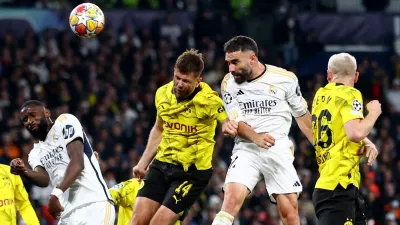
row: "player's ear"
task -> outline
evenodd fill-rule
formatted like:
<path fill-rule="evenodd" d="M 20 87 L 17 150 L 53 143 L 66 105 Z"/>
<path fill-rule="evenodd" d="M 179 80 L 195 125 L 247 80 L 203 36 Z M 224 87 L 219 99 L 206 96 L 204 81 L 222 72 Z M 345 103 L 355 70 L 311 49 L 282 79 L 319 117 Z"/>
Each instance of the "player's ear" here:
<path fill-rule="evenodd" d="M 200 84 L 201 81 L 202 83 L 203 78 L 200 76 L 202 75 L 200 75 L 197 80 L 196 84 L 196 88 L 198 88 Z"/>
<path fill-rule="evenodd" d="M 355 75 L 354 83 L 357 83 L 359 76 L 359 72 L 356 72 Z"/>
<path fill-rule="evenodd" d="M 331 71 L 327 70 L 327 78 L 328 82 L 331 82 L 333 78 L 333 75 Z"/>
<path fill-rule="evenodd" d="M 50 118 L 51 117 L 51 113 L 49 109 L 45 108 L 44 112 L 45 118 Z"/>

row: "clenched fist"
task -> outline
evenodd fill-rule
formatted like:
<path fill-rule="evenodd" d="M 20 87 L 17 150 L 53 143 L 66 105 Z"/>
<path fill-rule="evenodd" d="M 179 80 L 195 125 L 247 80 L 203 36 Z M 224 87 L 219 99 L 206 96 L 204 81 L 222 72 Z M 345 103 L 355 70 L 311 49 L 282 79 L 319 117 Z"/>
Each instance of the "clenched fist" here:
<path fill-rule="evenodd" d="M 15 175 L 22 175 L 27 172 L 27 169 L 22 159 L 18 158 L 11 160 L 10 167 L 11 167 L 10 172 Z"/>
<path fill-rule="evenodd" d="M 382 112 L 381 105 L 378 100 L 374 100 L 370 101 L 366 106 L 367 111 L 368 109 L 368 113 L 372 113 L 377 115 L 379 116 Z"/>

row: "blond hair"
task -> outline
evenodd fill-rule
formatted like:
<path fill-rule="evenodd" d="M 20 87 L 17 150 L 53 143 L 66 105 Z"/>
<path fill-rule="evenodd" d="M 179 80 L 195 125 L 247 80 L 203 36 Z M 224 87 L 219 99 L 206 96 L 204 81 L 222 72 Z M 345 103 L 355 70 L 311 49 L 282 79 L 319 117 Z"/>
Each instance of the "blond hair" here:
<path fill-rule="evenodd" d="M 333 76 L 340 75 L 347 76 L 352 75 L 350 76 L 355 75 L 357 68 L 357 62 L 355 58 L 351 55 L 347 53 L 338 53 L 340 54 L 335 54 L 331 56 L 328 62 L 328 71 L 332 72 Z"/>

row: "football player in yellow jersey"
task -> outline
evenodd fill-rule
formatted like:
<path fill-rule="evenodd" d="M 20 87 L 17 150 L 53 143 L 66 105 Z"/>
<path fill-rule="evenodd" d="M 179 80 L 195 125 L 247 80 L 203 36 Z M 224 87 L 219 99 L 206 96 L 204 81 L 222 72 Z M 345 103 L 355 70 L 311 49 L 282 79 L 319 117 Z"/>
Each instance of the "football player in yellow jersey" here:
<path fill-rule="evenodd" d="M 363 101 L 361 93 L 354 86 L 360 76 L 356 69 L 357 65 L 354 57 L 346 53 L 334 54 L 329 60 L 327 79 L 329 83 L 317 91 L 312 104 L 312 119 L 314 143 L 320 176 L 317 181 L 313 195 L 315 209 L 319 224 L 328 225 L 339 225 L 366 224 L 365 209 L 365 203 L 359 192 L 360 179 L 359 164 L 363 153 L 368 159 L 368 164 L 372 165 L 378 154 L 375 145 L 366 138 L 381 113 L 381 104 L 377 101 L 372 101 L 366 105 L 369 114 L 364 118 L 363 113 Z"/>
<path fill-rule="evenodd" d="M 204 62 L 201 54 L 194 50 L 188 50 L 179 56 L 175 64 L 173 81 L 159 88 L 156 93 L 155 102 L 157 110 L 157 118 L 154 126 L 150 133 L 148 143 L 142 157 L 137 166 L 132 169 L 136 177 L 143 178 L 144 186 L 139 191 L 130 225 L 172 225 L 189 209 L 207 185 L 212 175 L 212 167 L 211 163 L 215 143 L 214 138 L 217 122 L 223 123 L 222 130 L 226 135 L 236 136 L 237 130 L 237 123 L 229 120 L 223 106 L 223 102 L 216 93 L 205 83 L 201 82 L 200 76 L 204 68 Z"/>
<path fill-rule="evenodd" d="M 10 173 L 10 167 L 7 165 L 0 164 L 0 224 L 5 225 L 17 225 L 16 208 L 17 208 L 26 224 L 29 225 L 38 225 L 40 224 L 36 214 L 29 200 L 28 194 L 23 184 L 20 176 L 14 175 Z"/>

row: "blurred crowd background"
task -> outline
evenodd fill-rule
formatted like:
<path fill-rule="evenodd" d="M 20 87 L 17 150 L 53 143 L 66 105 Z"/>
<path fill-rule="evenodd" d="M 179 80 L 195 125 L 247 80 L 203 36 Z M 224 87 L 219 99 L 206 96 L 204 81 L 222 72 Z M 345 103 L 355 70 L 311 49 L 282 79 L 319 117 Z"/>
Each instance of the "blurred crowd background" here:
<path fill-rule="evenodd" d="M 362 182 L 361 191 L 368 203 L 368 224 L 393 225 L 400 221 L 399 195 L 400 191 L 400 58 L 397 52 L 397 38 L 400 28 L 394 17 L 391 35 L 373 39 L 374 35 L 382 28 L 367 20 L 370 10 L 375 15 L 385 16 L 399 9 L 397 1 L 382 0 L 378 1 L 361 0 L 353 1 L 331 0 L 99 0 L 94 2 L 103 8 L 107 20 L 107 10 L 132 9 L 132 16 L 137 12 L 164 12 L 163 16 L 144 26 L 138 27 L 133 23 L 121 21 L 119 28 L 107 21 L 106 28 L 98 37 L 91 39 L 82 39 L 75 36 L 69 29 L 37 29 L 28 26 L 22 31 L 17 27 L 1 28 L 0 49 L 0 163 L 8 164 L 13 158 L 22 157 L 25 162 L 34 142 L 20 124 L 19 111 L 21 104 L 28 99 L 37 99 L 46 103 L 54 118 L 63 113 L 71 113 L 79 118 L 94 148 L 100 155 L 103 175 L 109 187 L 117 183 L 131 178 L 131 170 L 137 163 L 145 148 L 149 132 L 155 120 L 154 94 L 157 88 L 171 80 L 174 63 L 179 53 L 189 48 L 199 49 L 205 57 L 205 70 L 202 79 L 219 92 L 220 83 L 228 68 L 224 60 L 223 43 L 235 35 L 241 34 L 253 36 L 259 45 L 259 57 L 262 62 L 286 68 L 298 74 L 302 92 L 310 105 L 317 88 L 326 85 L 326 67 L 329 56 L 335 52 L 348 51 L 357 57 L 360 79 L 356 86 L 363 93 L 364 103 L 376 98 L 382 102 L 383 114 L 369 137 L 378 147 L 380 154 L 375 165 L 361 164 Z M 188 215 L 185 224 L 196 225 L 209 225 L 221 206 L 223 194 L 221 190 L 230 161 L 233 140 L 221 135 L 218 129 L 214 154 L 214 175 L 203 195 L 194 205 Z M 290 134 L 295 144 L 295 165 L 305 190 L 299 199 L 299 211 L 302 225 L 317 225 L 311 198 L 318 172 L 313 148 L 300 131 L 294 121 Z M 271 204 L 263 183 L 259 183 L 245 203 L 235 224 L 246 225 L 275 225 L 280 223 L 275 205 Z M 337 24 L 326 22 L 324 26 L 305 27 L 309 15 L 321 15 L 320 20 L 330 16 L 339 21 L 344 18 L 349 23 L 368 23 L 374 33 L 363 33 L 362 29 L 352 31 L 332 40 L 321 34 Z M 71 9 L 82 1 L 20 0 L 0 0 L 1 10 L 28 8 L 33 10 L 54 11 L 64 11 L 68 16 Z M 55 223 L 45 211 L 47 200 L 52 188 L 39 188 L 25 182 L 42 224 L 51 225 Z M 192 21 L 185 27 L 181 27 L 179 18 L 171 14 L 177 12 L 190 12 Z M 354 10 L 355 18 L 347 13 L 341 16 L 342 10 Z M 344 23 L 339 25 L 345 33 L 349 31 Z M 0 14 L 0 25 L 4 19 Z"/>

